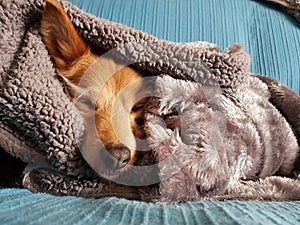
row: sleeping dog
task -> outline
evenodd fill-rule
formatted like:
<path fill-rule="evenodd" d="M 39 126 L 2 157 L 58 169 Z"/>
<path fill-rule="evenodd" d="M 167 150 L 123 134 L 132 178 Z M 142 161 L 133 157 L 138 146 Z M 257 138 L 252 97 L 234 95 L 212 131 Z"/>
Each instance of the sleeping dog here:
<path fill-rule="evenodd" d="M 81 148 L 85 156 L 93 160 L 99 151 L 101 160 L 99 164 L 104 166 L 100 169 L 114 170 L 119 173 L 132 165 L 136 158 L 136 143 L 135 136 L 142 138 L 144 135 L 141 125 L 141 115 L 139 106 L 134 104 L 138 93 L 142 88 L 142 79 L 139 73 L 129 67 L 117 63 L 112 59 L 92 53 L 91 49 L 83 40 L 74 27 L 61 5 L 54 0 L 47 0 L 42 16 L 41 25 L 41 32 L 43 39 L 54 62 L 55 67 L 67 84 L 69 96 L 76 101 L 77 96 L 86 95 L 91 104 L 80 104 L 79 108 L 85 114 L 85 133 L 83 139 Z M 134 88 L 130 88 L 130 92 L 126 92 L 126 96 L 120 97 L 121 91 L 132 83 L 135 83 Z M 113 117 L 115 110 L 119 119 L 118 122 L 113 121 Z"/>
<path fill-rule="evenodd" d="M 190 93 L 185 100 L 194 100 L 195 111 L 199 110 L 207 113 L 206 117 L 201 117 L 203 124 L 212 120 L 220 131 L 224 128 L 226 132 L 216 132 L 211 135 L 209 126 L 199 126 L 199 112 L 193 115 L 194 120 L 190 120 L 190 126 L 186 123 L 183 128 L 178 125 L 176 112 L 173 119 L 175 125 L 170 132 L 186 129 L 190 132 L 187 140 L 191 141 L 186 150 L 179 145 L 180 135 L 160 135 L 156 125 L 160 125 L 161 119 L 155 125 L 152 133 L 159 137 L 152 136 L 153 146 L 158 146 L 156 154 L 160 163 L 172 153 L 181 153 L 174 165 L 177 169 L 179 161 L 184 163 L 177 172 L 168 164 L 161 164 L 160 175 L 179 173 L 162 181 L 160 187 L 161 201 L 173 202 L 178 201 L 197 200 L 215 197 L 226 198 L 263 199 L 299 199 L 299 185 L 297 180 L 293 190 L 289 188 L 290 179 L 281 181 L 278 177 L 268 177 L 274 175 L 290 176 L 299 163 L 298 159 L 299 147 L 296 137 L 299 141 L 298 113 L 299 101 L 297 96 L 274 81 L 261 77 L 247 77 L 245 86 L 241 85 L 238 89 L 237 95 L 233 94 L 231 99 L 221 96 L 224 101 L 219 104 L 203 104 L 201 91 L 197 84 L 181 83 L 179 81 L 165 82 L 169 79 L 162 80 L 162 87 L 168 91 L 172 90 L 177 93 Z M 81 102 L 78 106 L 85 116 L 86 129 L 82 145 L 83 155 L 89 158 L 88 162 L 100 160 L 99 166 L 103 165 L 109 170 L 116 170 L 120 174 L 137 162 L 137 146 L 136 137 L 145 137 L 143 123 L 139 123 L 141 116 L 139 105 L 135 103 L 140 92 L 145 88 L 140 74 L 128 67 L 119 64 L 109 58 L 96 56 L 78 34 L 61 6 L 53 0 L 47 0 L 46 5 L 42 18 L 41 31 L 43 38 L 58 71 L 67 83 L 69 95 L 76 102 L 83 96 L 87 97 L 86 101 Z M 228 123 L 224 127 L 211 117 L 213 108 L 218 109 L 219 105 L 227 117 Z M 153 119 L 158 114 L 166 115 L 169 120 L 174 108 L 166 100 L 166 107 L 159 107 L 169 114 L 154 113 Z M 219 139 L 212 143 L 208 142 L 212 136 L 216 138 L 224 133 L 227 139 L 219 152 L 220 143 Z M 173 100 L 175 96 L 164 91 L 164 98 Z M 123 90 L 132 84 L 135 83 L 132 88 L 122 97 Z M 280 124 L 285 126 L 280 132 L 274 132 Z M 114 121 L 115 115 L 122 118 L 120 124 Z M 98 140 L 101 140 L 100 158 L 97 154 L 99 150 Z M 163 134 L 167 122 L 160 127 Z M 286 120 L 282 118 L 277 109 L 286 116 Z M 171 138 L 162 141 L 161 136 Z M 260 178 L 267 178 L 262 182 L 256 180 Z M 170 88 L 171 83 L 178 84 L 178 89 L 176 85 Z M 185 91 L 178 91 L 186 85 Z M 114 175 L 108 171 L 108 178 Z M 109 154 L 102 156 L 106 149 Z M 281 123 L 276 123 L 276 115 Z M 203 135 L 202 140 L 196 137 Z M 287 195 L 285 190 L 291 190 Z M 179 97 L 173 101 L 180 101 Z M 248 112 L 257 112 L 252 115 Z M 296 138 L 292 135 L 294 130 Z M 179 189 L 177 184 L 182 184 Z M 197 126 L 201 128 L 197 131 Z M 171 109 L 166 111 L 167 107 Z"/>

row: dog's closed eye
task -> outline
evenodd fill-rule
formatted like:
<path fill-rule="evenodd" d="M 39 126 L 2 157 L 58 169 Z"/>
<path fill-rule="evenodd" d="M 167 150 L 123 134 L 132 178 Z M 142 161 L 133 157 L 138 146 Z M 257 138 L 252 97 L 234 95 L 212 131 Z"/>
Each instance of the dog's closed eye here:
<path fill-rule="evenodd" d="M 121 66 L 113 60 L 93 54 L 90 48 L 79 34 L 61 5 L 54 0 L 46 0 L 46 5 L 43 12 L 41 23 L 41 33 L 44 41 L 53 60 L 55 67 L 69 86 L 68 92 L 71 99 L 76 102 L 80 101 L 80 110 L 84 111 L 85 131 L 82 144 L 85 154 L 90 154 L 88 158 L 93 159 L 93 156 L 99 153 L 96 143 L 100 142 L 105 148 L 109 149 L 113 159 L 117 159 L 118 163 L 118 168 L 122 169 L 124 165 L 131 164 L 135 159 L 136 145 L 134 135 L 144 137 L 142 125 L 143 123 L 142 110 L 142 106 L 135 107 L 131 114 L 127 106 L 133 104 L 135 97 L 141 87 L 140 75 L 132 69 L 126 66 Z M 123 99 L 129 102 L 121 102 L 119 106 L 114 108 L 118 94 L 132 82 L 136 82 L 136 88 L 129 91 Z M 100 64 L 100 69 L 89 74 L 89 68 L 96 64 Z M 109 160 L 115 167 L 116 161 L 112 160 Z M 101 89 L 101 91 L 89 91 L 92 89 Z M 115 68 L 122 68 L 116 71 Z M 109 73 L 110 77 L 106 77 Z M 113 120 L 117 117 L 117 121 Z"/>

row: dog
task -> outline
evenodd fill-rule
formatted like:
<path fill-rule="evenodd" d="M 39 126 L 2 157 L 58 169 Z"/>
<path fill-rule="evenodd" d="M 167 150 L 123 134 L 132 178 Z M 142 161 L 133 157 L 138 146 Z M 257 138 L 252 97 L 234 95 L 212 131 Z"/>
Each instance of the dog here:
<path fill-rule="evenodd" d="M 119 64 L 112 59 L 94 54 L 89 46 L 85 43 L 83 39 L 76 30 L 70 19 L 60 4 L 54 0 L 47 0 L 42 15 L 40 31 L 44 42 L 54 63 L 56 70 L 67 84 L 69 96 L 75 101 L 78 95 L 84 94 L 92 104 L 85 103 L 80 105 L 80 110 L 84 112 L 85 126 L 85 132 L 83 138 L 81 147 L 83 155 L 91 161 L 94 161 L 93 165 L 100 165 L 100 169 L 108 171 L 106 176 L 113 176 L 111 170 L 117 171 L 118 175 L 129 167 L 133 165 L 137 157 L 137 150 L 136 138 L 144 138 L 144 134 L 142 126 L 142 118 L 140 104 L 135 104 L 137 93 L 143 89 L 142 76 L 130 67 Z M 120 97 L 120 92 L 132 83 L 136 83 L 135 88 L 129 89 L 123 97 Z M 119 119 L 116 123 L 113 118 L 114 114 Z"/>

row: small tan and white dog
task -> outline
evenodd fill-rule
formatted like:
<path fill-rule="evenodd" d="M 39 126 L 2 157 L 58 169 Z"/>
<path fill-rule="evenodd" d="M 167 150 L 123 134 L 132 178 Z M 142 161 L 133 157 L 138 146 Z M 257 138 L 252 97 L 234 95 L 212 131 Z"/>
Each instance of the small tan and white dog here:
<path fill-rule="evenodd" d="M 85 117 L 85 132 L 82 143 L 82 148 L 85 152 L 85 156 L 95 163 L 104 163 L 107 167 L 121 172 L 134 163 L 137 154 L 136 137 L 143 138 L 144 134 L 142 128 L 140 108 L 138 106 L 132 107 L 136 100 L 136 96 L 142 87 L 142 80 L 141 75 L 129 67 L 118 64 L 114 60 L 92 53 L 91 48 L 84 42 L 61 5 L 54 0 L 47 0 L 42 16 L 41 25 L 41 34 L 55 65 L 58 72 L 67 83 L 69 95 L 74 100 L 79 93 L 89 92 L 89 100 L 94 103 L 93 108 L 87 104 L 81 110 L 88 114 Z M 121 98 L 119 96 L 123 89 L 124 89 L 133 82 L 137 84 Z M 108 154 L 101 160 L 101 151 L 105 153 L 105 149 Z M 115 113 L 120 120 L 114 121 L 113 116 Z M 98 141 L 101 141 L 103 149 L 99 149 Z"/>

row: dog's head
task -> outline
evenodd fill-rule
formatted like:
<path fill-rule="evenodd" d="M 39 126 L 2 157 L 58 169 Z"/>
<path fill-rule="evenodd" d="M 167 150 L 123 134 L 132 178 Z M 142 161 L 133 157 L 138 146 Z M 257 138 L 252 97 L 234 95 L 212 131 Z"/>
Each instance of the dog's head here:
<path fill-rule="evenodd" d="M 68 16 L 60 5 L 54 0 L 47 0 L 42 16 L 41 25 L 41 34 L 50 54 L 52 57 L 56 68 L 68 85 L 70 97 L 78 102 L 78 107 L 83 113 L 85 121 L 85 133 L 83 138 L 81 147 L 83 155 L 90 164 L 94 164 L 94 169 L 98 170 L 115 171 L 119 173 L 134 163 L 136 156 L 136 139 L 135 135 L 140 138 L 144 136 L 141 126 L 141 117 L 142 107 L 134 105 L 138 93 L 142 87 L 142 80 L 139 74 L 129 67 L 125 67 L 116 63 L 111 59 L 98 56 L 91 52 L 90 48 L 83 40 L 74 27 Z M 77 100 L 83 96 L 87 99 L 83 101 Z M 133 87 L 128 88 L 133 82 Z"/>

